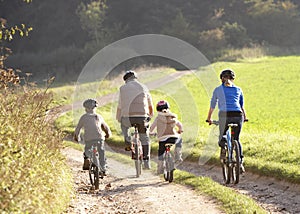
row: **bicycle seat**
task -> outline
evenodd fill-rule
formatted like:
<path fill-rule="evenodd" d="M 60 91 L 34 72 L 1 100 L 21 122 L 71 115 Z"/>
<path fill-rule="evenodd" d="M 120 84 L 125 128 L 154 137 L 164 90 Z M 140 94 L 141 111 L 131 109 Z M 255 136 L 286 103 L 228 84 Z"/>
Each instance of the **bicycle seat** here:
<path fill-rule="evenodd" d="M 227 127 L 237 127 L 238 125 L 239 124 L 231 123 L 227 125 L 229 126 Z"/>

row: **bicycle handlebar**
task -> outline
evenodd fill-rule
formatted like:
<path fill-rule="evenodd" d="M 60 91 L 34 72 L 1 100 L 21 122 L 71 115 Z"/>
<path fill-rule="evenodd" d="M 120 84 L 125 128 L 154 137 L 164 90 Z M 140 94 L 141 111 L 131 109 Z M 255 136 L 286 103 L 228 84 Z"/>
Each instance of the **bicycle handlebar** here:
<path fill-rule="evenodd" d="M 206 120 L 205 122 L 210 123 L 215 125 L 219 125 L 219 121 L 215 120 L 209 121 L 210 120 Z M 230 124 L 227 125 L 229 126 L 237 126 L 237 124 L 230 123 Z M 244 122 L 248 122 L 249 120 L 250 119 L 245 119 Z"/>

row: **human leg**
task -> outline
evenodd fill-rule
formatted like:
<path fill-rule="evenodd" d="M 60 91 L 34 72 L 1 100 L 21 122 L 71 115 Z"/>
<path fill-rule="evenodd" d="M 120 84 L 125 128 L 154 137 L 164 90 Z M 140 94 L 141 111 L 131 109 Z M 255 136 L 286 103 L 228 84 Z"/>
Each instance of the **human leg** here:
<path fill-rule="evenodd" d="M 177 163 L 181 163 L 183 161 L 182 154 L 182 138 L 178 138 L 176 141 L 175 146 L 175 162 Z"/>
<path fill-rule="evenodd" d="M 122 117 L 121 120 L 121 127 L 122 133 L 124 138 L 125 148 L 126 151 L 130 151 L 131 149 L 131 137 L 128 132 L 129 132 L 129 128 L 131 127 L 130 119 L 127 117 Z"/>
<path fill-rule="evenodd" d="M 141 141 L 143 153 L 143 160 L 145 169 L 149 169 L 151 168 L 150 159 L 150 143 L 149 130 L 148 132 L 149 126 L 146 117 L 131 117 L 130 120 L 131 120 L 131 124 L 136 124 L 138 128 L 139 136 L 140 141 Z"/>
<path fill-rule="evenodd" d="M 219 139 L 218 144 L 221 149 L 220 152 L 220 159 L 222 160 L 226 159 L 226 153 L 225 146 L 227 143 L 227 138 L 226 133 L 228 129 L 227 122 L 227 117 L 225 116 L 221 116 L 220 114 L 219 119 Z"/>
<path fill-rule="evenodd" d="M 90 150 L 91 146 L 90 142 L 85 142 L 84 151 L 83 155 L 84 159 L 83 168 L 82 166 L 83 170 L 87 170 L 89 169 L 90 159 Z"/>
<path fill-rule="evenodd" d="M 163 172 L 163 156 L 165 149 L 165 141 L 161 141 L 159 142 L 158 153 L 158 161 L 157 170 L 157 174 L 162 174 Z"/>
<path fill-rule="evenodd" d="M 98 141 L 97 146 L 98 151 L 99 155 L 99 161 L 102 172 L 105 173 L 106 171 L 106 159 L 105 154 L 104 139 L 103 141 L 102 139 Z"/>

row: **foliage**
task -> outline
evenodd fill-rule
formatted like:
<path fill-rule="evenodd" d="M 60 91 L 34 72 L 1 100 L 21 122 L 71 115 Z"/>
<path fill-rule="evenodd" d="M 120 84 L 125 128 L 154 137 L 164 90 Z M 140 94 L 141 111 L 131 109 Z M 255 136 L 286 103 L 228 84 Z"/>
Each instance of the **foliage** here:
<path fill-rule="evenodd" d="M 105 0 L 98 0 L 90 2 L 86 5 L 83 3 L 80 4 L 77 9 L 77 13 L 80 19 L 81 25 L 83 29 L 87 31 L 96 42 L 98 45 L 100 38 L 101 40 L 101 35 L 103 32 L 103 23 L 105 16 L 105 11 L 107 7 L 105 3 Z"/>
<path fill-rule="evenodd" d="M 15 32 L 15 37 L 18 38 L 20 33 L 25 35 L 28 29 L 21 26 L 30 26 L 34 29 L 27 38 L 11 43 L 5 43 L 14 51 L 15 55 L 9 62 L 9 66 L 17 66 L 28 69 L 40 81 L 55 74 L 57 81 L 72 81 L 76 78 L 87 61 L 99 50 L 115 41 L 137 34 L 165 34 L 182 39 L 196 47 L 211 61 L 215 60 L 220 56 L 227 55 L 228 48 L 233 49 L 267 45 L 276 46 L 278 50 L 288 47 L 300 46 L 300 29 L 298 28 L 300 20 L 299 10 L 299 2 L 294 0 L 242 0 L 238 1 L 228 0 L 217 1 L 205 0 L 172 1 L 146 0 L 113 1 L 95 0 L 83 0 L 59 1 L 55 4 L 47 0 L 40 0 L 33 4 L 24 5 L 23 1 L 18 0 L 0 1 L 0 6 L 3 10 L 3 17 L 13 23 L 24 23 L 17 24 L 18 28 L 12 28 Z M 133 67 L 153 63 L 165 65 L 170 62 L 149 57 L 145 60 L 132 62 Z M 178 69 L 179 64 L 171 64 Z M 55 56 L 59 56 L 59 60 L 55 61 Z"/>
<path fill-rule="evenodd" d="M 65 159 L 62 155 L 60 151 L 62 147 L 62 134 L 54 128 L 51 122 L 51 118 L 47 113 L 48 107 L 52 100 L 51 95 L 43 91 L 38 90 L 28 86 L 10 88 L 1 92 L 0 98 L 1 102 L 0 107 L 0 162 L 1 168 L 0 175 L 1 179 L 0 184 L 0 205 L 2 212 L 13 213 L 22 213 L 26 212 L 31 213 L 61 213 L 64 209 L 69 200 L 71 191 L 71 173 L 65 163 Z"/>

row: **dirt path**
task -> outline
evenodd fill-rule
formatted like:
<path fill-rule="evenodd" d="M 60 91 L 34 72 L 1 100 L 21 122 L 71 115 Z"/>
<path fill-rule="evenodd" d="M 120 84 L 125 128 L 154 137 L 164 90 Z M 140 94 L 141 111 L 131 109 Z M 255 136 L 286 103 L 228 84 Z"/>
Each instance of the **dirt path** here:
<path fill-rule="evenodd" d="M 229 185 L 228 188 L 231 188 L 241 194 L 247 195 L 257 201 L 264 209 L 270 213 L 300 213 L 300 185 L 297 185 L 285 182 L 279 181 L 273 178 L 269 177 L 261 176 L 247 172 L 241 177 L 239 185 Z M 199 176 L 204 176 L 212 178 L 216 182 L 222 183 L 221 170 L 219 166 L 214 165 L 210 165 L 200 166 L 196 163 L 192 163 L 184 162 L 185 163 L 178 167 L 179 169 L 187 171 Z"/>
<path fill-rule="evenodd" d="M 120 163 L 112 159 L 108 159 L 109 174 L 101 181 L 99 191 L 91 191 L 88 178 L 88 172 L 81 170 L 82 166 L 82 152 L 69 148 L 63 151 L 67 157 L 68 163 L 72 169 L 74 177 L 74 187 L 76 193 L 69 208 L 65 213 L 149 213 L 153 214 L 182 213 L 212 213 L 224 213 L 217 207 L 216 202 L 207 197 L 196 194 L 193 190 L 187 187 L 171 183 L 166 182 L 160 177 L 151 173 L 151 171 L 144 171 L 140 178 L 135 178 L 135 169 L 131 166 Z"/>

